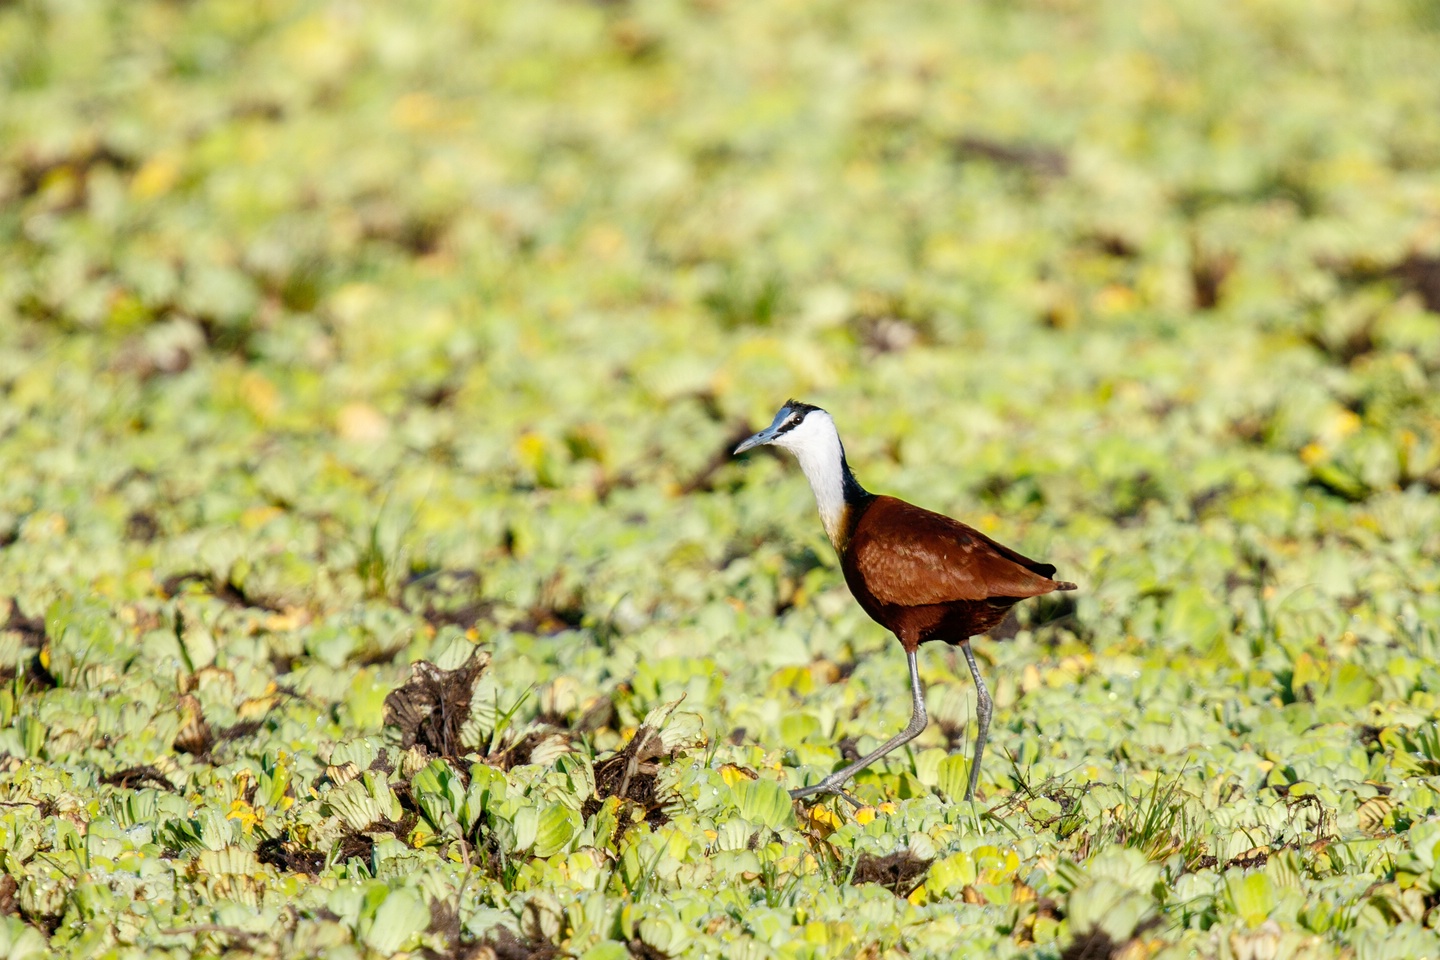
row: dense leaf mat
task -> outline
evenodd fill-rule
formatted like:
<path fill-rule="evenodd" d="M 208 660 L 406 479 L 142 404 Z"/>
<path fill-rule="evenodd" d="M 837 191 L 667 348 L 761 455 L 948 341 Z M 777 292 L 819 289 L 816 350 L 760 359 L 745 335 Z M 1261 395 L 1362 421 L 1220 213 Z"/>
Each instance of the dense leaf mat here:
<path fill-rule="evenodd" d="M 1440 954 L 1440 171 L 1440 8 L 1433 0 L 952 3 L 788 0 L 399 2 L 15 0 L 0 9 L 0 955 L 35 956 L 862 957 L 1419 957 Z M 921 739 L 857 780 L 864 806 L 792 807 L 786 794 L 900 728 L 909 712 L 901 651 L 850 600 L 802 479 L 779 458 L 725 452 L 792 394 L 833 410 L 863 483 L 963 517 L 1081 584 L 1073 602 L 1035 601 L 978 648 L 998 706 L 979 804 L 961 804 L 973 695 L 964 662 L 943 646 L 920 655 L 935 722 Z"/>

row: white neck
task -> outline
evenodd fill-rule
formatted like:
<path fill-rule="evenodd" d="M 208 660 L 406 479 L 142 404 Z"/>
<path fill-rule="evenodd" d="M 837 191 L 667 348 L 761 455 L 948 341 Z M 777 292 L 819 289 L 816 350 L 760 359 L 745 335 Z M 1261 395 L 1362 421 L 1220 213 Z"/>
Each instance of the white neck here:
<path fill-rule="evenodd" d="M 780 437 L 776 443 L 794 453 L 812 489 L 826 533 L 833 545 L 840 549 L 845 510 L 846 475 L 843 448 L 832 418 L 822 410 L 811 411 L 799 426 Z"/>

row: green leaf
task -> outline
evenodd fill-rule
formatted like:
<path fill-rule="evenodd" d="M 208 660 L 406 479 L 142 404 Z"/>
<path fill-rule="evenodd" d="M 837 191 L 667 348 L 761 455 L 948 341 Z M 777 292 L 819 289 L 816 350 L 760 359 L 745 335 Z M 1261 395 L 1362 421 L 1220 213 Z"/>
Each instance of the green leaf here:
<path fill-rule="evenodd" d="M 764 825 L 773 829 L 794 824 L 793 803 L 787 791 L 776 781 L 764 779 L 751 780 L 741 778 L 732 788 L 740 815 L 747 821 Z"/>
<path fill-rule="evenodd" d="M 538 857 L 549 857 L 565 849 L 571 839 L 579 830 L 581 826 L 579 812 L 563 804 L 556 803 L 548 806 L 539 814 L 534 841 L 534 855 Z"/>
<path fill-rule="evenodd" d="M 360 938 L 367 946 L 384 956 L 389 956 L 401 950 L 428 927 L 431 919 L 429 910 L 421 894 L 411 889 L 402 887 L 388 892 L 371 913 L 368 900 L 366 910 L 362 913 L 358 927 Z"/>
<path fill-rule="evenodd" d="M 1223 889 L 1224 901 L 1228 910 L 1250 927 L 1257 927 L 1269 917 L 1277 905 L 1276 890 L 1269 874 L 1261 870 L 1237 876 L 1227 877 Z"/>

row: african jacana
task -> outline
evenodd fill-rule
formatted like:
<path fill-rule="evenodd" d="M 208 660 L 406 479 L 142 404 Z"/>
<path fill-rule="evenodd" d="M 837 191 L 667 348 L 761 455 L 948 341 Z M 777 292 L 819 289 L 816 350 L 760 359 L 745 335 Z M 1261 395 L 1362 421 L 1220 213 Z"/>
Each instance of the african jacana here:
<path fill-rule="evenodd" d="M 940 640 L 961 646 L 977 689 L 977 730 L 965 801 L 974 799 L 993 704 L 970 647 L 970 639 L 998 625 L 1013 605 L 1023 599 L 1077 588 L 1073 583 L 1051 579 L 1055 566 L 1031 560 L 960 522 L 895 498 L 866 492 L 851 474 L 833 418 L 825 410 L 791 399 L 779 411 L 770 426 L 739 444 L 736 454 L 767 443 L 792 451 L 812 488 L 827 535 L 838 553 L 846 583 L 867 614 L 898 637 L 907 654 L 913 710 L 910 724 L 876 750 L 813 785 L 791 791 L 794 798 L 834 792 L 859 805 L 842 787 L 855 773 L 918 736 L 926 726 L 927 716 L 917 668 L 917 648 L 926 641 Z"/>

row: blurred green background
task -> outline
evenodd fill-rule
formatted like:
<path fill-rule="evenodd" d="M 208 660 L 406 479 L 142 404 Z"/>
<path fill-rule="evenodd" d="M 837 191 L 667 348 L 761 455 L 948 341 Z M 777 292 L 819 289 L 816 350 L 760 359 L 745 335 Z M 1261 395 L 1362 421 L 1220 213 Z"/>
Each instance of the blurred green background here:
<path fill-rule="evenodd" d="M 1010 956 L 1414 957 L 1439 953 L 1440 500 L 1440 6 L 1433 2 L 930 3 L 653 0 L 401 4 L 264 0 L 0 1 L 0 696 L 0 944 L 10 956 L 485 956 Z M 902 726 L 908 712 L 902 654 L 853 604 L 794 464 L 726 450 L 793 394 L 833 412 L 861 483 L 958 516 L 1081 584 L 1073 602 L 1035 601 L 978 652 L 997 699 L 993 746 L 975 808 L 957 801 L 974 692 L 952 649 L 921 653 L 934 721 L 924 737 L 856 782 L 867 809 L 791 810 L 779 788 L 807 782 Z M 490 661 L 476 682 L 464 756 L 435 759 L 387 726 L 384 699 L 422 658 L 454 669 L 474 650 Z M 653 803 L 594 797 L 647 714 L 685 693 L 655 760 Z"/>

